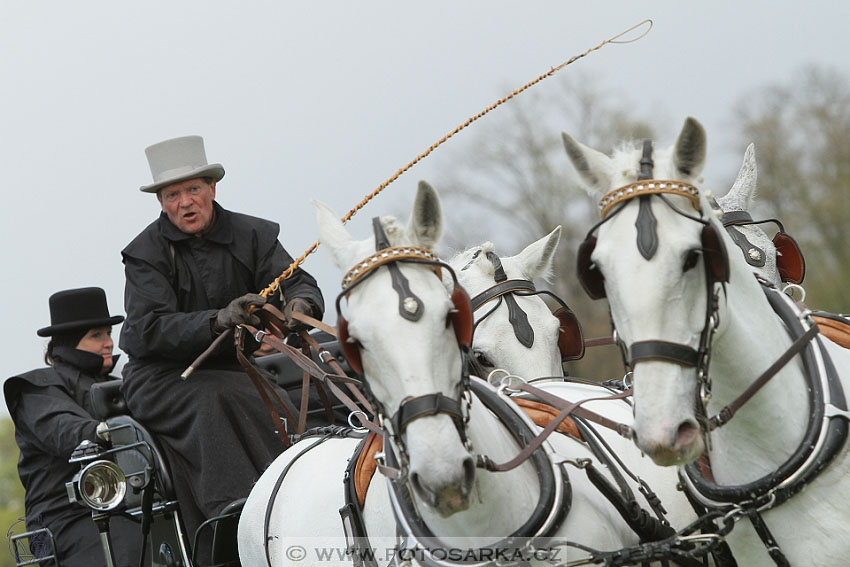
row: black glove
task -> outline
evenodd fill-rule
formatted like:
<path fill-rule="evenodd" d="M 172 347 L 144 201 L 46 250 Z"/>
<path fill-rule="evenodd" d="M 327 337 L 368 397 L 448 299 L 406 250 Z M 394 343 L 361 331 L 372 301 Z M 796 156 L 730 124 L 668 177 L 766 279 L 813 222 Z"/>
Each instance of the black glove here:
<path fill-rule="evenodd" d="M 253 326 L 259 326 L 261 322 L 258 316 L 249 313 L 249 307 L 253 306 L 259 307 L 266 303 L 266 299 L 258 294 L 249 293 L 235 299 L 230 302 L 227 306 L 216 313 L 212 320 L 212 329 L 215 334 L 219 334 L 229 328 L 234 327 L 240 324 L 249 324 Z"/>
<path fill-rule="evenodd" d="M 312 304 L 306 299 L 297 297 L 289 300 L 284 309 L 284 314 L 286 318 L 286 327 L 291 332 L 296 332 L 308 328 L 308 325 L 296 319 L 292 318 L 292 313 L 295 312 L 311 316 L 313 316 L 313 309 Z"/>

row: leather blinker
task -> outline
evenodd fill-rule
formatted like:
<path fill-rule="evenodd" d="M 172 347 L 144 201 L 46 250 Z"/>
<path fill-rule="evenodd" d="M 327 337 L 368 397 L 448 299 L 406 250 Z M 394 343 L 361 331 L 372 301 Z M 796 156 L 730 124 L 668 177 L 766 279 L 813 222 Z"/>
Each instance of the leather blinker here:
<path fill-rule="evenodd" d="M 358 375 L 362 375 L 362 362 L 358 345 L 350 339 L 347 320 L 340 314 L 337 320 L 337 328 L 338 340 L 342 350 L 352 370 Z"/>
<path fill-rule="evenodd" d="M 714 282 L 729 282 L 729 261 L 724 242 L 717 230 L 712 224 L 706 223 L 702 231 L 701 238 L 703 252 L 708 271 Z"/>
<path fill-rule="evenodd" d="M 564 305 L 552 313 L 559 320 L 559 331 L 558 346 L 562 362 L 580 359 L 584 356 L 585 350 L 585 345 L 582 330 L 578 319 L 573 311 Z"/>
<path fill-rule="evenodd" d="M 597 239 L 595 235 L 589 235 L 580 245 L 577 254 L 577 275 L 580 283 L 590 298 L 596 300 L 607 297 L 604 285 L 604 277 L 598 268 L 593 262 L 591 257 L 596 245 Z"/>
<path fill-rule="evenodd" d="M 788 234 L 784 232 L 778 232 L 772 239 L 777 251 L 777 268 L 783 282 L 789 282 L 795 284 L 801 284 L 805 275 L 805 262 L 804 257 L 796 241 Z"/>

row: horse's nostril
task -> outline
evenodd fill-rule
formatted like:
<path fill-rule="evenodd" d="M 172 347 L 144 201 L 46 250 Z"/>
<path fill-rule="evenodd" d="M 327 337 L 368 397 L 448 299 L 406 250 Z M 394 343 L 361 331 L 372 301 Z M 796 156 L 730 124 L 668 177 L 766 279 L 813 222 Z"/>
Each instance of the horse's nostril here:
<path fill-rule="evenodd" d="M 676 447 L 685 447 L 690 445 L 695 442 L 699 434 L 699 428 L 695 421 L 691 420 L 686 420 L 679 425 L 677 432 L 677 436 L 675 444 Z"/>
<path fill-rule="evenodd" d="M 464 473 L 463 488 L 465 495 L 470 493 L 475 478 L 476 470 L 475 459 L 470 456 L 463 460 L 463 469 Z"/>
<path fill-rule="evenodd" d="M 437 506 L 437 495 L 423 483 L 419 474 L 415 472 L 410 472 L 410 481 L 413 488 L 425 502 L 432 506 Z"/>

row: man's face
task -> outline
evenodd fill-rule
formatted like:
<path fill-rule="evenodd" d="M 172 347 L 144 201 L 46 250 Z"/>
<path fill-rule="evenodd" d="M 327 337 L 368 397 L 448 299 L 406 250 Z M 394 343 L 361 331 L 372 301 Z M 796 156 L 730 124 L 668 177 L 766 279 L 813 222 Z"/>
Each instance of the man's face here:
<path fill-rule="evenodd" d="M 160 189 L 157 196 L 162 208 L 170 221 L 182 232 L 188 234 L 202 234 L 210 228 L 213 222 L 214 212 L 213 203 L 215 196 L 215 181 L 208 183 L 199 177 L 175 183 Z"/>

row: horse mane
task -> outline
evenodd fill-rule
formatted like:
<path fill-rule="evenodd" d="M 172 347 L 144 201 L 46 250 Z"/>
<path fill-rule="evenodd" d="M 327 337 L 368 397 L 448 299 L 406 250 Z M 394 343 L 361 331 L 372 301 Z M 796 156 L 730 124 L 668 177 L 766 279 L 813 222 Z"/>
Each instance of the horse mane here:
<path fill-rule="evenodd" d="M 457 270 L 467 269 L 477 265 L 484 275 L 492 277 L 494 273 L 493 265 L 487 260 L 486 255 L 490 252 L 495 252 L 495 246 L 492 242 L 488 241 L 478 246 L 474 246 L 461 252 L 457 253 L 450 259 L 449 263 L 453 266 L 457 266 Z"/>
<path fill-rule="evenodd" d="M 383 226 L 385 233 L 389 240 L 392 246 L 401 246 L 410 243 L 405 241 L 407 234 L 405 225 L 399 221 L 396 217 L 387 215 L 379 218 Z"/>

